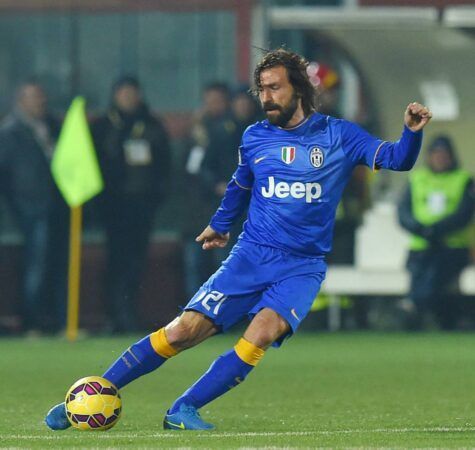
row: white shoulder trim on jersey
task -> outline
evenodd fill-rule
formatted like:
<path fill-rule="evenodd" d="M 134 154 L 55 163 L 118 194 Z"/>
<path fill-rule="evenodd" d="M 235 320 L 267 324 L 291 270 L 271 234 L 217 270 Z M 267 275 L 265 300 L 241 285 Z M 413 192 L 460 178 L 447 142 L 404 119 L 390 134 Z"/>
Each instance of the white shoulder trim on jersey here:
<path fill-rule="evenodd" d="M 241 185 L 236 179 L 237 178 L 233 178 L 235 182 L 238 186 L 239 187 L 242 189 L 247 190 L 252 190 L 252 187 L 246 187 Z"/>
<path fill-rule="evenodd" d="M 383 141 L 378 147 L 375 152 L 373 160 L 372 169 L 375 172 L 381 170 L 378 168 L 376 168 L 376 159 L 379 152 L 383 144 L 384 144 L 388 141 Z"/>

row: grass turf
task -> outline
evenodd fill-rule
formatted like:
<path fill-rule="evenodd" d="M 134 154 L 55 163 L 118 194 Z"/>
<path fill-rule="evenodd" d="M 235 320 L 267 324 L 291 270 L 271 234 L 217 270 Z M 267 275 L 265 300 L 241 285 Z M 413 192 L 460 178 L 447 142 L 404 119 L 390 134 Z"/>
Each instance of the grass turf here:
<path fill-rule="evenodd" d="M 62 432 L 52 432 L 43 425 L 44 415 L 50 406 L 62 399 L 68 386 L 82 376 L 102 373 L 106 367 L 135 337 L 88 339 L 72 344 L 58 340 L 0 339 L 0 378 L 1 382 L 0 421 L 0 447 L 42 448 L 169 448 L 306 447 L 406 447 L 473 447 L 475 439 L 475 334 L 304 334 L 295 336 L 279 350 L 271 350 L 245 383 L 203 409 L 202 415 L 217 426 L 216 432 L 173 432 L 161 430 L 163 414 L 174 398 L 201 374 L 216 356 L 233 344 L 237 336 L 216 337 L 169 362 L 157 372 L 141 379 L 123 390 L 123 416 L 115 428 L 106 432 L 82 432 L 72 429 Z"/>

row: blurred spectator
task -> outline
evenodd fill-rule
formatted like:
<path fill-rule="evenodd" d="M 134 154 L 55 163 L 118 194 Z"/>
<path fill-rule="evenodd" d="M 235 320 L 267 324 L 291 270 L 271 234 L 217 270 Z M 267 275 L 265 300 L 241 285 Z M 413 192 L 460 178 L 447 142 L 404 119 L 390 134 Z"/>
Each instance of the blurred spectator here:
<path fill-rule="evenodd" d="M 260 107 L 254 96 L 249 91 L 249 86 L 244 85 L 239 87 L 235 92 L 232 98 L 231 105 L 232 112 L 236 125 L 236 130 L 237 140 L 239 141 L 247 127 L 259 120 L 263 120 Z"/>
<path fill-rule="evenodd" d="M 169 187 L 170 161 L 169 139 L 162 122 L 151 114 L 143 98 L 139 83 L 134 77 L 122 77 L 113 86 L 111 104 L 106 114 L 95 122 L 92 128 L 97 152 L 105 183 L 105 188 L 98 201 L 106 228 L 108 259 L 106 285 L 107 289 L 106 296 L 112 320 L 112 332 L 131 332 L 138 328 L 136 298 L 141 276 L 145 262 L 154 219 L 157 209 L 168 193 Z"/>
<path fill-rule="evenodd" d="M 455 327 L 457 318 L 457 302 L 453 294 L 455 285 L 462 270 L 469 262 L 470 233 L 468 227 L 472 218 L 475 204 L 475 191 L 474 182 L 470 174 L 459 167 L 454 147 L 450 139 L 445 136 L 439 136 L 432 141 L 428 148 L 426 167 L 415 170 L 411 175 L 409 185 L 399 205 L 399 219 L 402 226 L 412 234 L 409 257 L 407 265 L 411 275 L 410 298 L 416 307 L 410 324 L 411 328 L 421 328 L 426 313 L 430 311 L 435 314 L 436 320 L 443 329 L 451 329 Z"/>
<path fill-rule="evenodd" d="M 338 206 L 334 232 L 334 243 L 332 251 L 328 258 L 328 262 L 334 264 L 354 264 L 355 235 L 356 230 L 360 223 L 363 213 L 369 207 L 369 193 L 367 175 L 367 167 L 357 166 L 354 170 Z M 310 80 L 317 90 L 319 102 L 319 112 L 334 117 L 341 117 L 339 109 L 339 101 L 341 84 L 339 75 L 334 69 L 325 64 L 314 62 L 309 65 L 307 70 Z"/>
<path fill-rule="evenodd" d="M 334 231 L 333 248 L 327 258 L 328 264 L 335 264 L 354 265 L 356 231 L 362 220 L 363 213 L 370 205 L 367 168 L 363 166 L 356 166 L 352 173 L 337 209 Z M 318 111 L 323 114 L 338 118 L 343 118 L 341 103 L 343 86 L 340 74 L 330 65 L 319 62 L 313 62 L 308 65 L 307 71 L 310 80 L 316 89 L 318 97 Z M 369 303 L 367 298 L 359 296 L 341 296 L 340 305 L 347 305 L 348 313 L 350 310 L 355 323 L 358 328 L 367 328 Z M 328 299 L 320 293 L 319 300 L 324 305 L 328 305 Z M 320 314 L 322 318 L 329 318 L 324 314 Z M 364 123 L 366 129 L 368 124 Z"/>
<path fill-rule="evenodd" d="M 14 111 L 5 119 L 0 130 L 0 156 L 1 188 L 23 235 L 24 243 L 22 295 L 24 300 L 21 309 L 24 330 L 28 332 L 55 332 L 64 327 L 64 317 L 66 297 L 66 278 L 68 239 L 68 210 L 51 176 L 50 165 L 61 123 L 48 112 L 46 93 L 37 81 L 28 81 L 20 86 L 17 92 Z"/>
<path fill-rule="evenodd" d="M 319 112 L 335 117 L 340 117 L 339 105 L 340 83 L 340 78 L 335 70 L 326 64 L 315 62 L 313 62 L 308 65 L 307 71 L 310 80 L 317 90 L 319 103 Z"/>
<path fill-rule="evenodd" d="M 200 245 L 196 244 L 195 238 L 200 228 L 206 225 L 217 208 L 224 193 L 228 182 L 237 165 L 237 150 L 239 143 L 237 136 L 237 127 L 230 108 L 230 92 L 228 86 L 223 83 L 215 82 L 206 86 L 203 92 L 203 108 L 196 115 L 192 131 L 192 139 L 185 166 L 187 181 L 186 186 L 188 198 L 193 198 L 193 206 L 187 209 L 184 232 L 185 244 L 185 261 L 186 291 L 188 296 L 192 296 L 216 268 L 229 251 L 229 248 L 203 252 Z"/>

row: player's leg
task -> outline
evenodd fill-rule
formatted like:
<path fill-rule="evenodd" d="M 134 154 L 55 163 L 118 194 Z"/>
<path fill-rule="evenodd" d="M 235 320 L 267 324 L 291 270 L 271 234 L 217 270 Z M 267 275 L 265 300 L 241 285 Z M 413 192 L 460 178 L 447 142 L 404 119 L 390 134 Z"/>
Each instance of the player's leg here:
<path fill-rule="evenodd" d="M 220 396 L 235 386 L 241 383 L 262 358 L 267 348 L 271 345 L 279 346 L 285 337 L 290 335 L 296 331 L 301 322 L 306 316 L 325 276 L 325 271 L 293 276 L 291 276 L 273 284 L 260 295 L 260 300 L 247 311 L 253 318 L 243 337 L 238 342 L 235 347 L 216 359 L 205 374 L 179 398 L 175 402 L 167 413 L 164 422 L 164 427 L 172 429 L 211 429 L 212 425 L 204 423 L 197 412 L 198 409 Z M 231 301 L 224 301 L 220 307 L 223 311 L 223 316 L 227 309 L 232 311 L 233 306 Z M 187 421 L 189 415 L 200 419 Z M 296 266 L 301 271 L 302 265 L 297 261 Z M 244 303 L 245 296 L 238 303 Z M 310 269 L 313 269 L 313 263 L 310 263 Z"/>
<path fill-rule="evenodd" d="M 264 308 L 255 315 L 243 336 L 232 349 L 219 356 L 212 364 L 206 373 L 198 380 L 181 396 L 177 399 L 168 412 L 164 420 L 164 427 L 168 429 L 213 429 L 212 425 L 202 421 L 197 412 L 198 409 L 225 393 L 242 382 L 262 358 L 266 350 L 271 344 L 290 331 L 290 326 L 278 313 L 268 308 Z"/>
<path fill-rule="evenodd" d="M 182 351 L 196 345 L 217 332 L 217 328 L 208 318 L 201 314 L 193 311 L 186 311 L 165 327 L 145 337 L 127 349 L 106 371 L 102 376 L 115 384 L 120 389 L 139 377 L 157 369 L 170 358 Z"/>
<path fill-rule="evenodd" d="M 186 311 L 167 326 L 147 336 L 131 346 L 105 371 L 103 377 L 110 381 L 120 389 L 139 377 L 157 369 L 170 358 L 182 351 L 196 345 L 216 333 L 218 329 L 209 318 L 198 312 Z M 60 403 L 51 409 L 48 413 L 45 420 L 47 425 L 54 430 L 66 429 L 70 425 L 65 412 L 64 403 Z"/>

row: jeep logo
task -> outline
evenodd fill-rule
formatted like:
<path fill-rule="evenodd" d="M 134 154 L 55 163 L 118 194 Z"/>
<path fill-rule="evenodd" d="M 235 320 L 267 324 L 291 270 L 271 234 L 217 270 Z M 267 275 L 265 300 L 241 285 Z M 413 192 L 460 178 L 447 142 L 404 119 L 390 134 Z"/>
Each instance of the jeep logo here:
<path fill-rule="evenodd" d="M 270 198 L 274 196 L 278 198 L 285 198 L 290 196 L 296 199 L 305 198 L 306 203 L 312 203 L 312 201 L 321 197 L 322 191 L 321 185 L 318 183 L 308 183 L 296 182 L 291 184 L 284 182 L 278 182 L 276 185 L 274 177 L 268 177 L 269 185 L 268 190 L 263 186 L 261 192 L 264 198 Z"/>

